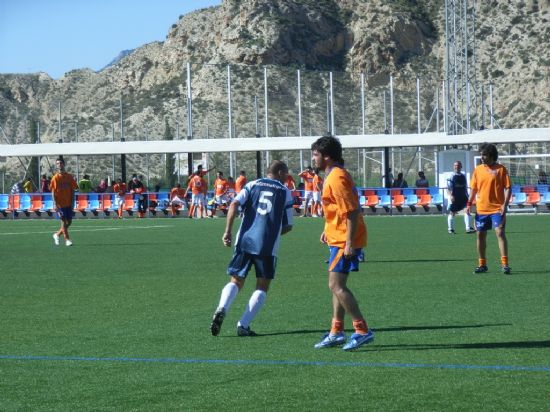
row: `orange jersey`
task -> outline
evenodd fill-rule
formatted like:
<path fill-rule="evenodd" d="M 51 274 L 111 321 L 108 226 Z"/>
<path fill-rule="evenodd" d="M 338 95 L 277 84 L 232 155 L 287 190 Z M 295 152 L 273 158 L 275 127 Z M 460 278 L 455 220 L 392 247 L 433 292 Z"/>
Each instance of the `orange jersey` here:
<path fill-rule="evenodd" d="M 229 184 L 228 184 L 227 180 L 217 178 L 214 183 L 215 192 L 215 196 L 221 196 L 227 192 L 229 188 Z"/>
<path fill-rule="evenodd" d="M 313 179 L 314 175 L 307 171 L 305 171 L 299 174 L 299 175 L 302 179 L 304 182 L 304 190 L 307 191 L 313 191 Z"/>
<path fill-rule="evenodd" d="M 53 177 L 50 184 L 50 188 L 54 197 L 56 206 L 61 208 L 68 207 L 73 207 L 73 199 L 74 191 L 79 187 L 75 180 L 73 176 L 68 173 L 64 172 L 62 173 L 58 173 L 55 175 Z"/>
<path fill-rule="evenodd" d="M 346 245 L 347 219 L 347 214 L 360 208 L 358 195 L 351 177 L 345 169 L 338 167 L 333 167 L 325 179 L 322 192 L 322 202 L 325 220 L 325 225 L 324 232 L 329 246 L 336 246 L 342 248 Z M 355 236 L 352 240 L 352 248 L 358 248 L 365 247 L 367 242 L 367 232 L 362 213 L 357 214 L 357 226 Z"/>
<path fill-rule="evenodd" d="M 118 183 L 114 184 L 113 189 L 114 192 L 117 193 L 118 196 L 124 196 L 126 192 L 126 185 L 123 181 L 122 183 Z"/>
<path fill-rule="evenodd" d="M 505 201 L 505 197 L 504 190 L 511 188 L 511 181 L 506 168 L 503 165 L 497 164 L 490 166 L 483 164 L 476 167 L 472 175 L 470 184 L 471 188 L 477 192 L 476 205 L 477 214 L 490 214 L 499 213 Z"/>
<path fill-rule="evenodd" d="M 295 190 L 296 188 L 295 182 L 292 176 L 289 174 L 286 179 L 284 185 L 290 190 Z"/>
<path fill-rule="evenodd" d="M 313 178 L 313 192 L 317 192 L 322 191 L 323 182 L 323 178 L 317 174 L 315 174 Z"/>
<path fill-rule="evenodd" d="M 204 179 L 199 176 L 195 175 L 189 180 L 188 189 L 188 190 L 192 190 L 192 194 L 200 194 L 204 192 L 206 188 L 205 186 L 206 186 Z"/>
<path fill-rule="evenodd" d="M 171 190 L 170 195 L 170 199 L 172 199 L 175 197 L 177 197 L 181 199 L 184 199 L 185 194 L 185 190 L 184 189 L 180 187 L 180 188 L 175 187 Z"/>
<path fill-rule="evenodd" d="M 236 180 L 235 185 L 235 189 L 236 193 L 238 193 L 243 189 L 247 182 L 247 181 L 246 177 L 241 175 Z"/>

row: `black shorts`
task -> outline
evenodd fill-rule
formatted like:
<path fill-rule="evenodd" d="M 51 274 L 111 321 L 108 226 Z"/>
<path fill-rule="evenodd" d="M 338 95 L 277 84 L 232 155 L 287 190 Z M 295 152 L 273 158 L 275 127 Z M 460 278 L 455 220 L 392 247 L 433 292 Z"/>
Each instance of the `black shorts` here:
<path fill-rule="evenodd" d="M 466 199 L 462 200 L 462 199 L 457 201 L 455 198 L 455 202 L 451 203 L 449 207 L 449 211 L 455 213 L 456 213 L 466 208 L 467 204 L 467 200 Z"/>

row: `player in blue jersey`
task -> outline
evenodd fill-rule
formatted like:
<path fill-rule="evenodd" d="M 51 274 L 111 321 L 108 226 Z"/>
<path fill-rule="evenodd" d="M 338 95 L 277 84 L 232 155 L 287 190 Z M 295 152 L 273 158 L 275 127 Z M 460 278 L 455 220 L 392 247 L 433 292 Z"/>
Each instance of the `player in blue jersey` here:
<path fill-rule="evenodd" d="M 462 164 L 459 160 L 455 161 L 453 166 L 454 172 L 447 180 L 447 192 L 449 201 L 448 210 L 449 213 L 447 217 L 448 229 L 448 234 L 456 234 L 453 225 L 453 219 L 456 214 L 466 208 L 468 199 L 468 186 L 466 176 L 461 172 L 462 168 Z M 475 229 L 470 226 L 469 214 L 464 213 L 464 222 L 466 230 L 466 233 L 475 233 Z"/>
<path fill-rule="evenodd" d="M 271 281 L 275 274 L 280 235 L 288 233 L 292 228 L 292 210 L 293 200 L 290 191 L 283 185 L 288 175 L 288 168 L 286 164 L 280 161 L 274 161 L 269 168 L 267 178 L 263 178 L 247 183 L 234 199 L 228 210 L 226 226 L 222 239 L 225 246 L 232 246 L 232 228 L 234 220 L 239 214 L 240 206 L 243 218 L 237 235 L 234 254 L 228 266 L 227 273 L 231 278 L 222 290 L 220 300 L 211 322 L 211 333 L 216 337 L 219 333 L 225 316 L 238 293 L 243 287 L 250 268 L 254 265 L 256 274 L 256 287 L 237 325 L 237 336 L 257 336 L 250 328 L 250 324 L 265 302 L 267 292 Z"/>

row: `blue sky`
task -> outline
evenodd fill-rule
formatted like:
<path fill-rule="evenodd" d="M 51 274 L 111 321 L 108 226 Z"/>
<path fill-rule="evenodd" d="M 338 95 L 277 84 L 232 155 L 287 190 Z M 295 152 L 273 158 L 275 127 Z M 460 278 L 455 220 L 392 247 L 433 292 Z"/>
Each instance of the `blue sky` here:
<path fill-rule="evenodd" d="M 159 40 L 163 41 L 171 26 L 178 21 L 178 16 L 197 9 L 222 4 L 220 0 L 0 0 L 0 73 L 28 73 L 45 72 L 57 79 L 70 70 L 81 68 L 101 69 L 123 50 L 136 48 L 144 44 Z"/>

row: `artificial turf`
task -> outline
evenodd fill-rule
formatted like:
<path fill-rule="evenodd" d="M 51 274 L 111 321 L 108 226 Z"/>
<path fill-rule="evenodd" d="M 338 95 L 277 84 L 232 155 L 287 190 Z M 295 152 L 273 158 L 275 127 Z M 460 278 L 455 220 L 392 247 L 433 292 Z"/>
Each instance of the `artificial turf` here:
<path fill-rule="evenodd" d="M 234 303 L 217 338 L 210 335 L 209 322 L 227 278 L 225 272 L 232 250 L 221 245 L 224 219 L 197 220 L 177 219 L 75 220 L 72 229 L 73 247 L 54 246 L 51 234 L 59 224 L 54 220 L 0 220 L 0 411 L 303 410 L 443 410 L 544 411 L 550 403 L 550 281 L 549 246 L 550 216 L 508 216 L 511 276 L 501 274 L 495 234 L 488 235 L 488 274 L 472 275 L 476 263 L 475 235 L 447 235 L 445 217 L 368 217 L 369 244 L 359 273 L 351 273 L 349 284 L 376 336 L 375 342 L 350 353 L 337 348 L 319 350 L 312 348 L 329 326 L 331 312 L 326 270 L 327 248 L 319 243 L 322 219 L 295 218 L 294 230 L 282 238 L 277 273 L 265 305 L 252 325 L 259 337 L 237 338 L 236 324 L 253 288 L 253 273 Z"/>

